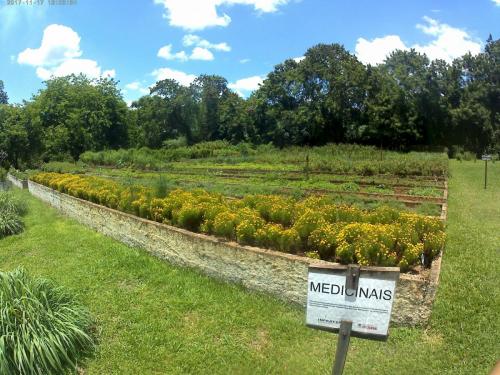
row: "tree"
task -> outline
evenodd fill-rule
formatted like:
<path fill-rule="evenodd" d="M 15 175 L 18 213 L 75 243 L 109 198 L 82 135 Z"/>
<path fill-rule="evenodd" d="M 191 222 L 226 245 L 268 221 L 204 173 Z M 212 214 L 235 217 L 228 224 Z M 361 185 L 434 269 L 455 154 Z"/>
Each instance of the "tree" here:
<path fill-rule="evenodd" d="M 197 104 L 199 109 L 198 116 L 198 124 L 197 135 L 198 139 L 207 141 L 221 139 L 221 135 L 218 122 L 220 114 L 219 112 L 221 103 L 226 99 L 230 91 L 227 86 L 227 80 L 221 76 L 213 75 L 201 75 L 193 81 L 190 87 L 194 100 Z"/>
<path fill-rule="evenodd" d="M 128 114 L 127 107 L 113 79 L 103 79 L 91 80 L 82 75 L 76 76 L 71 76 L 56 78 L 45 82 L 46 88 L 39 91 L 30 104 L 36 110 L 31 112 L 31 121 L 41 129 L 41 139 L 44 146 L 43 158 L 47 160 L 52 159 L 77 159 L 81 153 L 87 150 L 102 150 L 106 148 L 115 148 L 127 146 Z"/>
<path fill-rule="evenodd" d="M 4 83 L 1 79 L 0 82 L 0 104 L 8 104 L 8 96 L 4 88 Z"/>

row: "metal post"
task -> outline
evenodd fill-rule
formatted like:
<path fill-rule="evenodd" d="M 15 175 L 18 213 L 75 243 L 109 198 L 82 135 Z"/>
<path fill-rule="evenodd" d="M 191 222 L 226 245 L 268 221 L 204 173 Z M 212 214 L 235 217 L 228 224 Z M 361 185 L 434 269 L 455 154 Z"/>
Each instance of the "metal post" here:
<path fill-rule="evenodd" d="M 350 340 L 352 325 L 352 321 L 342 320 L 340 326 L 338 337 L 335 360 L 332 372 L 333 375 L 342 375 L 344 368 L 348 350 Z"/>
<path fill-rule="evenodd" d="M 488 188 L 487 187 L 487 166 L 488 160 L 485 160 L 485 174 L 484 189 Z"/>

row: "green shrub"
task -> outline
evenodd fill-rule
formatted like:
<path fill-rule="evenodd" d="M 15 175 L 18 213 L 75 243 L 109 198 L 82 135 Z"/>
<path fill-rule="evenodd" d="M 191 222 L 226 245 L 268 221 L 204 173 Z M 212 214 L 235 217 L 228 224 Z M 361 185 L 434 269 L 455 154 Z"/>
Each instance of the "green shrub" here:
<path fill-rule="evenodd" d="M 27 213 L 27 203 L 9 192 L 0 192 L 0 212 L 5 211 L 11 211 L 18 215 L 22 216 Z"/>
<path fill-rule="evenodd" d="M 328 224 L 321 226 L 313 231 L 310 235 L 308 239 L 308 246 L 319 254 L 321 258 L 326 260 L 335 259 L 335 254 L 337 246 L 337 237 L 340 231 L 347 223 L 337 223 L 333 224 Z"/>
<path fill-rule="evenodd" d="M 298 233 L 294 228 L 289 228 L 291 229 L 286 229 L 281 232 L 278 243 L 279 243 L 278 249 L 282 251 L 290 253 L 294 253 L 301 249 L 301 245 L 302 243 L 300 237 Z"/>
<path fill-rule="evenodd" d="M 183 228 L 193 231 L 199 231 L 203 218 L 204 214 L 204 210 L 202 204 L 184 204 L 178 211 L 174 212 L 174 222 Z"/>
<path fill-rule="evenodd" d="M 225 237 L 231 239 L 235 239 L 236 235 L 236 227 L 238 223 L 238 216 L 234 213 L 227 211 L 223 211 L 218 214 L 214 219 L 213 224 L 213 233 L 218 236 Z"/>
<path fill-rule="evenodd" d="M 20 216 L 12 211 L 6 210 L 4 211 L 0 211 L 0 238 L 2 238 L 10 235 L 14 235 L 19 233 L 23 231 L 24 225 L 22 220 Z"/>
<path fill-rule="evenodd" d="M 69 371 L 76 371 L 77 363 L 93 352 L 95 343 L 91 333 L 93 329 L 93 322 L 88 310 L 79 304 L 69 293 L 46 280 L 32 278 L 24 271 L 20 269 L 10 272 L 0 272 L 0 374 L 32 374 L 36 375 L 59 374 L 65 374 Z"/>
<path fill-rule="evenodd" d="M 298 219 L 294 224 L 293 227 L 297 232 L 302 240 L 306 241 L 310 234 L 320 226 L 325 224 L 325 220 L 323 215 L 319 212 L 309 209 L 304 212 Z"/>
<path fill-rule="evenodd" d="M 261 228 L 257 230 L 255 236 L 257 245 L 262 247 L 279 249 L 280 245 L 280 241 L 281 235 L 284 229 L 280 224 L 268 223 Z"/>
<path fill-rule="evenodd" d="M 253 245 L 256 241 L 256 235 L 257 231 L 264 226 L 265 222 L 262 218 L 248 218 L 243 220 L 236 226 L 236 238 L 239 243 Z"/>

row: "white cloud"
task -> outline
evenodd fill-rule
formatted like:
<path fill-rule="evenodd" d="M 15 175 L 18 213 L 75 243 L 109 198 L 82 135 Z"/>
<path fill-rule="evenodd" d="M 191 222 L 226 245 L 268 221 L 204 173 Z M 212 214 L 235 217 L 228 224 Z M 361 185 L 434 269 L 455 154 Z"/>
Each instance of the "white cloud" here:
<path fill-rule="evenodd" d="M 96 61 L 88 59 L 69 59 L 64 61 L 60 64 L 52 67 L 44 67 L 40 66 L 35 70 L 38 77 L 44 80 L 48 80 L 52 77 L 60 77 L 72 74 L 83 74 L 90 78 L 94 78 L 105 77 L 114 78 L 116 74 L 115 69 L 102 71 L 101 68 Z"/>
<path fill-rule="evenodd" d="M 383 37 L 374 39 L 370 41 L 363 38 L 358 38 L 355 50 L 357 56 L 362 63 L 375 65 L 381 63 L 393 51 L 397 49 L 406 50 L 412 48 L 421 53 L 425 53 L 431 60 L 438 59 L 442 59 L 448 62 L 469 52 L 475 54 L 480 53 L 482 45 L 480 41 L 474 38 L 464 30 L 440 22 L 429 17 L 424 17 L 425 24 L 418 24 L 415 26 L 425 34 L 434 38 L 426 44 L 416 44 L 408 46 L 404 43 L 398 35 L 390 35 Z"/>
<path fill-rule="evenodd" d="M 293 58 L 293 60 L 297 63 L 299 63 L 305 59 L 305 56 L 301 56 Z"/>
<path fill-rule="evenodd" d="M 239 61 L 241 64 L 245 64 L 251 61 L 250 59 L 246 58 L 244 59 L 239 60 Z"/>
<path fill-rule="evenodd" d="M 180 71 L 168 68 L 160 68 L 153 71 L 152 75 L 155 79 L 157 81 L 165 79 L 173 79 L 180 83 L 181 85 L 188 86 L 193 82 L 197 75 L 190 74 Z"/>
<path fill-rule="evenodd" d="M 189 59 L 188 58 L 187 54 L 183 51 L 172 53 L 171 48 L 172 50 L 172 45 L 170 44 L 165 46 L 164 46 L 159 49 L 157 56 L 163 58 L 167 60 L 175 60 L 186 61 Z"/>
<path fill-rule="evenodd" d="M 125 85 L 125 88 L 131 90 L 138 90 L 140 86 L 140 82 L 139 81 L 135 81 Z"/>
<path fill-rule="evenodd" d="M 213 53 L 209 50 L 205 48 L 199 47 L 195 47 L 192 52 L 190 56 L 191 61 L 192 60 L 199 60 L 210 61 L 214 59 L 214 57 Z"/>
<path fill-rule="evenodd" d="M 188 30 L 201 30 L 208 27 L 218 26 L 225 27 L 231 22 L 231 18 L 225 13 L 219 15 L 217 7 L 227 5 L 246 5 L 253 6 L 256 11 L 265 13 L 277 11 L 279 6 L 287 4 L 290 0 L 196 0 L 154 0 L 156 4 L 164 5 L 165 11 L 164 17 L 169 20 L 169 25 L 179 27 Z"/>
<path fill-rule="evenodd" d="M 214 55 L 211 50 L 222 51 L 227 52 L 231 50 L 230 46 L 226 43 L 212 43 L 193 34 L 188 34 L 183 37 L 183 45 L 186 47 L 194 47 L 189 55 L 184 51 L 173 53 L 171 43 L 160 48 L 156 56 L 169 60 L 177 60 L 181 61 L 194 60 L 199 60 L 210 61 L 214 59 Z"/>
<path fill-rule="evenodd" d="M 70 28 L 63 25 L 53 24 L 46 27 L 43 33 L 42 41 L 40 47 L 35 49 L 28 48 L 18 54 L 18 63 L 22 64 L 26 64 L 34 66 L 48 66 L 60 63 L 67 59 L 79 57 L 82 53 L 80 49 L 80 38 L 78 34 Z"/>
<path fill-rule="evenodd" d="M 259 88 L 259 86 L 263 81 L 264 77 L 260 76 L 253 76 L 241 79 L 240 79 L 233 83 L 228 84 L 229 88 L 235 91 L 241 96 L 245 96 L 255 90 Z"/>
<path fill-rule="evenodd" d="M 82 73 L 91 78 L 107 77 L 114 78 L 116 74 L 115 69 L 103 70 L 95 60 L 78 58 L 83 54 L 80 48 L 80 37 L 75 31 L 68 27 L 63 25 L 51 24 L 45 28 L 40 46 L 39 48 L 28 48 L 18 54 L 17 61 L 20 64 L 30 65 L 36 67 L 36 73 L 38 77 L 44 80 L 49 80 L 52 76 L 57 77 L 73 74 L 77 74 Z"/>
<path fill-rule="evenodd" d="M 183 37 L 183 46 L 196 46 L 208 49 L 211 49 L 219 51 L 230 52 L 231 48 L 226 42 L 218 43 L 212 43 L 207 40 L 203 39 L 196 35 L 192 34 L 188 34 Z"/>
<path fill-rule="evenodd" d="M 482 44 L 481 42 L 475 39 L 464 30 L 440 23 L 432 18 L 424 17 L 427 24 L 418 24 L 416 27 L 426 34 L 436 38 L 426 45 L 421 45 L 417 44 L 412 47 L 418 51 L 424 53 L 431 59 L 442 59 L 450 63 L 454 58 L 462 56 L 469 52 L 474 55 L 480 53 Z"/>
<path fill-rule="evenodd" d="M 500 0 L 492 0 L 495 5 L 500 6 Z"/>
<path fill-rule="evenodd" d="M 363 38 L 358 38 L 355 48 L 355 53 L 359 60 L 366 64 L 370 64 L 374 65 L 382 63 L 391 52 L 398 49 L 403 50 L 408 49 L 398 35 L 388 35 L 387 36 L 373 39 L 371 42 Z"/>
<path fill-rule="evenodd" d="M 133 91 L 137 91 L 143 94 L 148 94 L 149 92 L 149 88 L 143 87 L 139 81 L 134 81 L 125 85 L 126 92 L 128 90 Z"/>

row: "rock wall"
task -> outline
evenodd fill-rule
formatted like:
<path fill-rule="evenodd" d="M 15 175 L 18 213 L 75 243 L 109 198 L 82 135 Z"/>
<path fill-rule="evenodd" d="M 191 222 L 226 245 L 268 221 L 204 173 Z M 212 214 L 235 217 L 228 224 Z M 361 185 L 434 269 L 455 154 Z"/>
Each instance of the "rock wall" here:
<path fill-rule="evenodd" d="M 181 229 L 147 220 L 86 201 L 67 195 L 33 182 L 29 181 L 28 185 L 31 194 L 85 225 L 128 245 L 142 248 L 154 255 L 176 265 L 196 268 L 211 276 L 231 282 L 240 283 L 250 289 L 269 293 L 281 299 L 306 306 L 308 266 L 313 263 L 331 264 L 331 263 L 279 252 L 241 245 L 221 240 L 212 236 L 194 233 Z M 401 274 L 397 287 L 395 303 L 392 315 L 392 322 L 398 325 L 421 325 L 426 323 L 429 318 L 438 281 L 440 265 L 440 259 L 433 262 L 433 267 L 427 277 L 405 274 Z"/>
<path fill-rule="evenodd" d="M 27 189 L 28 187 L 28 182 L 25 180 L 21 180 L 9 173 L 7 175 L 7 180 L 11 182 L 12 184 L 13 185 L 21 189 Z"/>

